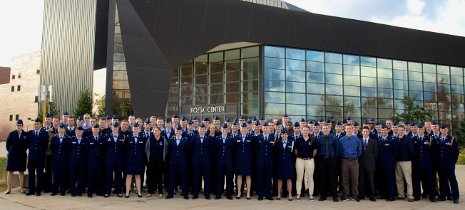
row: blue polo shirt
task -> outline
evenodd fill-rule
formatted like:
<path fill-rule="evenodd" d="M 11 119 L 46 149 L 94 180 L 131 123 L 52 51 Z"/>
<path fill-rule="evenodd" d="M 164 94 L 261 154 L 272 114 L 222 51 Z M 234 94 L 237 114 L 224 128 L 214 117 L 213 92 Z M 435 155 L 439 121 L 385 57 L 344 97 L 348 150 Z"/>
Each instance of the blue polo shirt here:
<path fill-rule="evenodd" d="M 343 158 L 353 159 L 357 159 L 360 157 L 362 149 L 360 140 L 357 136 L 353 135 L 349 136 L 347 135 L 343 137 L 342 137 L 339 142 L 340 146 L 340 156 Z"/>

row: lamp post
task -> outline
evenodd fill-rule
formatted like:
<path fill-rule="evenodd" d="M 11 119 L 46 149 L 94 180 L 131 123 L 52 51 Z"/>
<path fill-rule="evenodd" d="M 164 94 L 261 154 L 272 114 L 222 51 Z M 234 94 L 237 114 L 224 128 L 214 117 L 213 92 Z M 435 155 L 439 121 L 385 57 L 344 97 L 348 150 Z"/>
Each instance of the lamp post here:
<path fill-rule="evenodd" d="M 52 86 L 50 85 L 41 85 L 40 88 L 40 102 L 42 102 L 42 117 L 44 125 L 45 125 L 45 121 L 47 110 L 47 101 L 53 102 L 52 101 Z"/>

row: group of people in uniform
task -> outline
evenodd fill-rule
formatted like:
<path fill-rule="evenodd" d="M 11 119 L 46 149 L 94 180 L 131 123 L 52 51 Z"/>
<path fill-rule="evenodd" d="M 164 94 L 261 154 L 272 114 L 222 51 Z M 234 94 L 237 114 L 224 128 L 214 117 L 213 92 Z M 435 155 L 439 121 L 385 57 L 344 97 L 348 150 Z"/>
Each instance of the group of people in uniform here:
<path fill-rule="evenodd" d="M 97 119 L 87 114 L 75 118 L 66 113 L 60 117 L 48 115 L 43 123 L 38 117 L 32 130 L 24 131 L 22 120 L 17 120 L 15 130 L 9 133 L 6 144 L 8 153 L 7 166 L 7 194 L 11 194 L 12 172 L 19 171 L 20 191 L 28 195 L 40 196 L 42 192 L 51 192 L 52 196 L 69 194 L 74 197 L 86 194 L 90 198 L 96 195 L 107 197 L 114 194 L 119 197 L 129 197 L 132 190 L 142 198 L 142 188 L 146 188 L 146 198 L 156 194 L 161 198 L 172 199 L 177 191 L 185 199 L 198 199 L 201 192 L 206 199 L 221 199 L 223 195 L 228 199 L 245 197 L 248 201 L 255 193 L 259 199 L 278 200 L 283 198 L 300 200 L 305 197 L 312 202 L 317 195 L 320 201 L 325 201 L 329 195 L 334 202 L 353 200 L 358 202 L 364 199 L 375 201 L 379 199 L 416 201 L 427 197 L 431 202 L 451 200 L 455 203 L 459 202 L 458 184 L 455 175 L 455 166 L 459 153 L 457 140 L 450 134 L 446 124 L 440 124 L 435 120 L 419 123 L 405 122 L 401 124 L 388 120 L 382 123 L 373 119 L 367 120 L 361 126 L 348 117 L 339 122 L 328 119 L 291 121 L 286 114 L 280 119 L 266 120 L 262 117 L 246 119 L 243 115 L 232 121 L 226 118 L 223 123 L 215 115 L 211 120 L 207 117 L 187 119 L 183 116 L 174 116 L 166 119 L 154 117 L 143 119 L 131 116 L 126 120 L 121 120 L 116 116 Z M 26 166 L 28 171 L 28 192 L 25 192 L 23 179 Z"/>

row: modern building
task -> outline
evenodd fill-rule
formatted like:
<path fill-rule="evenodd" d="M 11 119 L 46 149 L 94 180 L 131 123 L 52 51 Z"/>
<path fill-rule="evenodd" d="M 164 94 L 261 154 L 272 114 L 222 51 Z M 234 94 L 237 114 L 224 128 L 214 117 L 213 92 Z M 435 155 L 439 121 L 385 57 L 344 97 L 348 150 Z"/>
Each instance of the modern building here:
<path fill-rule="evenodd" d="M 3 84 L 9 83 L 10 81 L 10 76 L 11 68 L 9 67 L 0 67 L 0 85 Z"/>
<path fill-rule="evenodd" d="M 33 120 L 38 116 L 38 106 L 37 101 L 38 101 L 40 74 L 41 53 L 39 51 L 31 53 L 16 56 L 12 58 L 11 63 L 12 64 L 10 74 L 8 75 L 9 81 L 6 83 L 0 85 L 0 96 L 3 100 L 1 109 L 0 110 L 0 140 L 6 140 L 8 133 L 15 128 L 17 118 L 18 119 L 22 119 L 24 123 L 24 130 L 31 130 L 34 123 Z"/>
<path fill-rule="evenodd" d="M 208 116 L 235 117 L 239 115 L 277 117 L 286 113 L 294 120 L 302 118 L 311 119 L 326 117 L 340 119 L 344 116 L 350 116 L 358 121 L 368 118 L 386 119 L 405 109 L 400 102 L 404 96 L 416 97 L 417 104 L 434 110 L 437 119 L 456 128 L 464 118 L 464 96 L 465 38 L 461 37 L 311 13 L 285 2 L 276 0 L 172 0 L 168 1 L 158 0 L 100 0 L 94 5 L 104 5 L 95 16 L 97 23 L 107 14 L 107 35 L 106 54 L 106 105 L 108 114 L 147 116 L 153 115 L 164 116 L 179 114 L 190 116 Z"/>

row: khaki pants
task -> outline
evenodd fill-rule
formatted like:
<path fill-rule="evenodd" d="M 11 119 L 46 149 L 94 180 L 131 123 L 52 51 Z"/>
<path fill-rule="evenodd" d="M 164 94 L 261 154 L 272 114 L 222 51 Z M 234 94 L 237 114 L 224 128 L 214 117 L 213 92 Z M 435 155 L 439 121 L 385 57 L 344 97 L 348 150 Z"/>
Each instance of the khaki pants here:
<path fill-rule="evenodd" d="M 314 159 L 306 160 L 302 160 L 304 159 L 297 158 L 296 161 L 296 176 L 297 174 L 296 186 L 297 194 L 301 195 L 302 187 L 302 182 L 304 179 L 304 172 L 305 174 L 305 180 L 304 185 L 305 183 L 305 189 L 309 189 L 309 193 L 310 197 L 313 193 L 314 189 L 314 184 L 313 177 L 315 165 L 314 164 Z"/>
<path fill-rule="evenodd" d="M 412 175 L 412 166 L 411 161 L 398 161 L 396 165 L 396 181 L 398 196 L 401 198 L 405 198 L 404 185 L 404 177 L 407 184 L 407 196 L 409 199 L 413 199 Z"/>
<path fill-rule="evenodd" d="M 352 195 L 355 197 L 359 196 L 359 190 L 358 192 L 359 182 L 359 164 L 357 159 L 353 160 L 342 158 L 341 163 L 341 172 L 343 189 L 343 193 L 342 195 L 346 196 L 350 195 L 350 192 L 352 192 Z"/>

